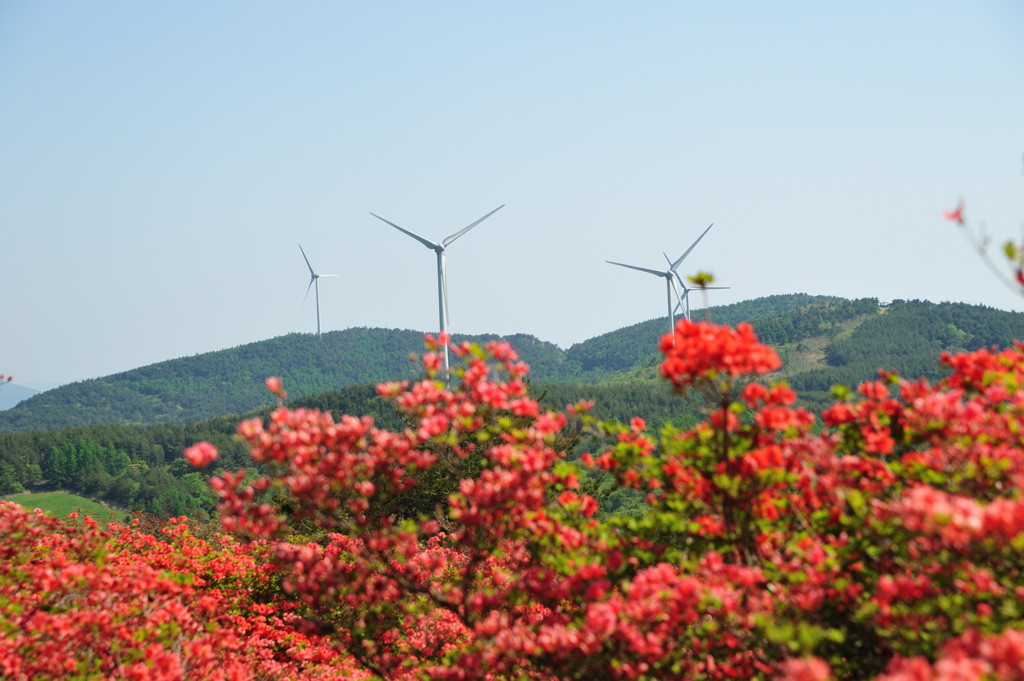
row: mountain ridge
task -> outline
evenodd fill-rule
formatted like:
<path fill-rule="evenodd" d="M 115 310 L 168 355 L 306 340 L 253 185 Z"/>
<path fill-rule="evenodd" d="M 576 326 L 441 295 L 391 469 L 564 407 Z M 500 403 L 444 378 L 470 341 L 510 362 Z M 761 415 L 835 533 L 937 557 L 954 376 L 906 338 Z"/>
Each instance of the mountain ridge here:
<path fill-rule="evenodd" d="M 0 413 L 0 432 L 19 432 L 105 423 L 175 423 L 248 412 L 273 401 L 263 385 L 267 375 L 281 376 L 290 395 L 298 397 L 354 385 L 418 377 L 420 371 L 408 356 L 422 354 L 424 333 L 414 330 L 355 327 L 324 334 L 320 340 L 313 334 L 290 334 L 229 348 L 164 361 L 94 379 L 67 384 L 24 400 L 16 407 Z M 665 332 L 665 320 L 656 318 L 597 336 L 564 349 L 529 334 L 452 335 L 454 340 L 482 343 L 501 338 L 509 341 L 531 367 L 531 378 L 539 383 L 595 383 L 606 379 L 627 364 L 646 363 L 657 354 L 657 340 Z M 769 311 L 776 313 L 830 299 L 826 296 L 793 295 L 765 297 L 710 309 L 717 321 L 735 324 L 738 320 Z M 614 363 L 592 355 L 617 345 L 629 348 Z"/>
<path fill-rule="evenodd" d="M 273 402 L 263 380 L 272 374 L 281 377 L 289 394 L 296 398 L 350 386 L 419 377 L 420 366 L 408 359 L 423 351 L 423 332 L 362 327 L 330 332 L 319 339 L 313 334 L 291 334 L 232 348 L 161 362 L 95 379 L 66 385 L 32 397 L 0 415 L 0 432 L 20 432 L 106 423 L 181 423 L 252 411 Z M 932 377 L 942 374 L 937 362 L 940 351 L 1002 345 L 1024 336 L 1024 314 L 962 304 L 895 301 L 882 316 L 876 299 L 848 300 L 836 297 L 796 294 L 760 298 L 710 309 L 711 320 L 732 325 L 749 320 L 763 341 L 776 348 L 786 363 L 798 357 L 801 371 L 785 368 L 776 378 L 785 378 L 814 402 L 826 400 L 830 382 L 854 383 L 872 377 L 879 367 Z M 504 335 L 531 367 L 531 379 L 535 385 L 621 383 L 656 379 L 659 355 L 656 344 L 665 331 L 665 319 L 655 318 L 590 338 L 565 350 L 528 334 Z M 455 335 L 453 340 L 485 343 L 499 335 Z"/>

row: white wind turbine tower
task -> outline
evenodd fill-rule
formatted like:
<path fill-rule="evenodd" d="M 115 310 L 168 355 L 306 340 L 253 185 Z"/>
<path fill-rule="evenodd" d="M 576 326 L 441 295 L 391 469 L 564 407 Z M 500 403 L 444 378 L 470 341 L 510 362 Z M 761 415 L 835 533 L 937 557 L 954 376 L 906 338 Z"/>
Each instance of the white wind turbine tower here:
<path fill-rule="evenodd" d="M 441 332 L 446 332 L 448 323 L 448 304 L 445 249 L 467 232 L 505 206 L 503 204 L 474 222 L 440 242 L 435 243 L 397 225 L 371 212 L 370 214 L 423 244 L 426 248 L 435 251 L 437 259 L 438 293 L 439 301 L 439 327 Z M 445 346 L 443 359 L 445 375 L 449 377 L 449 359 L 447 346 Z"/>
<path fill-rule="evenodd" d="M 320 309 L 319 306 L 319 296 L 318 279 L 321 277 L 328 277 L 339 276 L 334 274 L 319 274 L 315 273 L 306 256 L 300 244 L 300 249 L 311 275 L 311 279 L 303 300 L 303 306 L 309 291 L 315 284 L 316 288 L 317 327 L 317 331 L 318 337 L 321 337 Z"/>
<path fill-rule="evenodd" d="M 674 262 L 669 262 L 669 269 L 665 271 L 654 270 L 612 261 L 605 261 L 612 264 L 644 272 L 657 276 L 665 278 L 666 282 L 668 319 L 668 327 L 670 334 L 674 326 L 674 309 L 672 297 L 674 291 L 680 306 L 683 306 L 683 299 L 675 282 L 678 277 L 677 270 L 684 260 L 713 225 L 710 225 L 687 250 L 684 254 Z"/>

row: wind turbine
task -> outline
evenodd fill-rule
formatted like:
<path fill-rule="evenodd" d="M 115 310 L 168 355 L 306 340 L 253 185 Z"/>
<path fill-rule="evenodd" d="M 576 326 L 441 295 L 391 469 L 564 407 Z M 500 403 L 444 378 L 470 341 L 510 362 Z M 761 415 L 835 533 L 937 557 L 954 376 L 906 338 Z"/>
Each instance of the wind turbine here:
<path fill-rule="evenodd" d="M 671 265 L 669 270 L 661 271 L 610 261 L 605 261 L 611 264 L 628 268 L 648 273 L 656 276 L 665 278 L 666 282 L 668 318 L 668 325 L 670 334 L 674 326 L 673 304 L 672 297 L 673 291 L 681 304 L 682 298 L 674 281 L 675 269 Z M 681 258 L 676 264 L 677 267 L 682 260 Z"/>
<path fill-rule="evenodd" d="M 328 277 L 339 276 L 334 274 L 319 274 L 315 273 L 306 256 L 300 244 L 300 249 L 311 275 L 311 279 L 303 300 L 303 305 L 308 295 L 309 289 L 316 285 L 317 328 L 318 337 L 321 337 L 320 311 L 319 304 L 319 298 L 318 279 L 321 277 Z"/>
<path fill-rule="evenodd" d="M 677 270 L 676 275 L 676 279 L 683 290 L 683 299 L 685 302 L 685 315 L 687 320 L 691 320 L 689 300 L 689 294 L 695 289 L 692 287 L 687 287 Z M 731 287 L 713 286 L 708 286 L 702 290 L 721 290 L 728 289 Z M 662 252 L 670 266 L 672 262 L 667 255 L 667 253 Z M 682 310 L 683 308 L 682 303 L 677 303 L 676 310 Z"/>
<path fill-rule="evenodd" d="M 690 321 L 689 294 L 692 289 L 687 287 L 677 270 L 679 265 L 689 254 L 713 226 L 713 222 L 693 243 L 674 264 L 663 251 L 663 254 L 675 274 L 675 278 L 684 291 L 683 297 L 685 300 L 685 317 Z M 706 287 L 705 290 L 718 289 L 724 289 L 730 287 Z M 680 311 L 683 311 L 683 302 L 681 299 L 677 307 Z"/>
<path fill-rule="evenodd" d="M 674 309 L 672 299 L 673 290 L 681 307 L 684 302 L 675 282 L 678 277 L 677 270 L 683 261 L 695 247 L 707 232 L 711 229 L 712 223 L 687 250 L 687 251 L 674 262 L 669 261 L 669 270 L 661 271 L 610 261 L 608 263 L 648 273 L 657 276 L 665 278 L 666 282 L 669 334 L 674 329 Z"/>
<path fill-rule="evenodd" d="M 446 249 L 460 237 L 502 208 L 503 204 L 461 230 L 451 235 L 440 242 L 435 243 L 397 225 L 371 212 L 370 214 L 423 244 L 426 248 L 435 251 L 437 259 L 438 293 L 439 301 L 439 326 L 441 333 L 446 331 L 449 320 L 446 269 Z M 449 359 L 447 345 L 444 349 L 444 369 L 446 377 L 449 376 Z"/>

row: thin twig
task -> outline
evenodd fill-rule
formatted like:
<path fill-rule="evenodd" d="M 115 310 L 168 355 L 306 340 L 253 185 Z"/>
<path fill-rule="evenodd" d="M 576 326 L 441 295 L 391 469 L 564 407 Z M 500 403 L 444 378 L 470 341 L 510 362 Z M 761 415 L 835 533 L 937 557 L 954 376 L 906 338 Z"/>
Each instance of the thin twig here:
<path fill-rule="evenodd" d="M 968 222 L 965 221 L 960 224 L 963 233 L 970 244 L 976 251 L 995 276 L 1006 286 L 1014 292 L 1020 294 L 1021 292 L 1020 286 L 1013 280 L 1008 277 L 992 260 L 988 254 L 988 239 L 977 240 L 971 232 Z"/>

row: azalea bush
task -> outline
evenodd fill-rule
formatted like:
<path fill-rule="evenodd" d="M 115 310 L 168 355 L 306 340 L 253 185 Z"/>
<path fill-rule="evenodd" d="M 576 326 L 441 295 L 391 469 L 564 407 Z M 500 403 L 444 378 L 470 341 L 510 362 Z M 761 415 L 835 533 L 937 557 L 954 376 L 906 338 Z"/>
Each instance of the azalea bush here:
<path fill-rule="evenodd" d="M 183 516 L 161 524 L 154 533 L 139 528 L 139 520 L 102 527 L 91 517 L 62 520 L 0 501 L 0 679 L 224 679 L 291 678 L 354 679 L 367 677 L 332 637 L 320 636 L 295 614 L 297 604 L 266 598 L 275 589 L 266 542 L 243 544 L 221 534 L 206 542 L 194 536 Z"/>
<path fill-rule="evenodd" d="M 708 413 L 696 427 L 650 433 L 641 418 L 627 424 L 595 421 L 586 402 L 550 410 L 528 393 L 528 369 L 506 343 L 450 348 L 460 360 L 450 387 L 441 372 L 442 337 L 429 339 L 422 381 L 379 385 L 411 426 L 400 433 L 376 428 L 372 419 L 280 407 L 266 420 L 245 421 L 239 428 L 262 475 L 239 471 L 212 478 L 226 534 L 200 540 L 178 520 L 156 534 L 125 527 L 72 526 L 2 505 L 0 523 L 0 670 L 12 678 L 164 674 L 168 678 L 234 675 L 239 678 L 377 677 L 391 679 L 829 679 L 1015 679 L 1024 677 L 1024 461 L 1024 347 L 942 356 L 950 376 L 934 385 L 885 373 L 856 389 L 836 388 L 836 403 L 818 416 L 796 406 L 797 395 L 784 384 L 762 380 L 782 364 L 746 324 L 730 327 L 682 320 L 661 342 L 663 375 L 679 393 L 699 393 Z M 581 484 L 599 473 L 646 496 L 641 517 L 603 514 Z M 446 506 L 427 512 L 418 505 L 417 484 L 471 461 Z M 186 451 L 190 464 L 205 469 L 218 455 L 206 442 Z M 578 453 L 576 433 L 601 446 Z M 267 385 L 283 400 L 285 387 L 273 379 Z"/>
<path fill-rule="evenodd" d="M 426 380 L 378 387 L 418 427 L 399 433 L 378 431 L 369 420 L 280 408 L 268 423 L 245 422 L 239 430 L 269 474 L 245 488 L 236 474 L 213 480 L 227 527 L 274 543 L 283 589 L 305 602 L 309 619 L 344 632 L 346 646 L 363 667 L 382 677 L 695 678 L 813 677 L 866 678 L 884 675 L 1010 674 L 1024 653 L 1014 628 L 1024 618 L 1022 451 L 1020 436 L 1024 348 L 942 357 L 952 375 L 935 386 L 886 374 L 854 391 L 837 389 L 837 403 L 818 418 L 795 405 L 796 395 L 787 386 L 754 381 L 780 367 L 778 356 L 741 323 L 736 329 L 683 320 L 662 342 L 663 374 L 679 392 L 699 391 L 710 408 L 706 421 L 689 431 L 667 428 L 656 438 L 639 418 L 627 425 L 592 421 L 586 403 L 546 412 L 526 391 L 526 369 L 505 343 L 452 348 L 464 361 L 452 390 L 441 381 L 438 349 L 424 356 Z M 409 492 L 445 449 L 463 457 L 481 453 L 487 462 L 479 476 L 462 481 L 444 518 L 397 519 L 372 510 Z M 589 465 L 648 495 L 645 516 L 595 519 L 596 502 L 577 488 Z M 293 515 L 312 519 L 331 533 L 327 545 L 287 543 L 289 518 L 260 499 L 284 494 Z M 556 442 L 574 420 L 609 444 L 570 463 Z"/>

